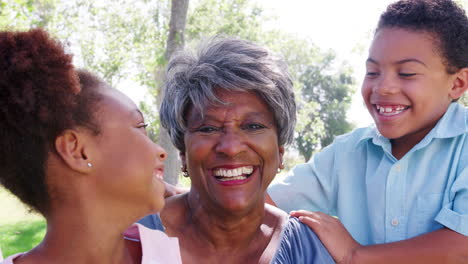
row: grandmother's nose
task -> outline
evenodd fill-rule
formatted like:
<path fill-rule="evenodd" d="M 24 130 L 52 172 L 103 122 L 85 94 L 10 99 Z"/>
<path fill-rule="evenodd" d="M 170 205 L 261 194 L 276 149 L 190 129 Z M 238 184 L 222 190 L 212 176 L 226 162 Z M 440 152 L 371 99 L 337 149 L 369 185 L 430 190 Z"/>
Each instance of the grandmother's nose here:
<path fill-rule="evenodd" d="M 239 133 L 234 132 L 230 131 L 232 132 L 225 132 L 219 139 L 218 143 L 217 143 L 215 148 L 216 152 L 221 153 L 225 155 L 230 157 L 235 156 L 240 153 L 246 150 L 246 144 L 244 136 L 239 134 Z"/>

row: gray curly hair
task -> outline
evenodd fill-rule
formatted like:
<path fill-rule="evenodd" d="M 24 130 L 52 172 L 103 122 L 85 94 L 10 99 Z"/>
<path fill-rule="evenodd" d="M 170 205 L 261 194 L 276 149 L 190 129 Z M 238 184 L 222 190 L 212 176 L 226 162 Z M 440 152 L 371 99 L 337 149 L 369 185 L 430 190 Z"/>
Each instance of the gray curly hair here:
<path fill-rule="evenodd" d="M 278 140 L 280 145 L 292 143 L 296 117 L 296 105 L 293 90 L 293 84 L 285 63 L 272 55 L 270 51 L 251 42 L 233 38 L 218 38 L 211 39 L 202 45 L 197 56 L 186 52 L 180 53 L 171 59 L 167 68 L 165 81 L 163 87 L 163 98 L 159 113 L 162 126 L 167 129 L 173 143 L 180 152 L 185 152 L 184 135 L 186 128 L 186 115 L 190 107 L 194 107 L 202 114 L 207 105 L 214 104 L 222 105 L 226 104 L 216 96 L 215 90 L 254 92 L 262 98 L 272 111 L 278 131 Z"/>

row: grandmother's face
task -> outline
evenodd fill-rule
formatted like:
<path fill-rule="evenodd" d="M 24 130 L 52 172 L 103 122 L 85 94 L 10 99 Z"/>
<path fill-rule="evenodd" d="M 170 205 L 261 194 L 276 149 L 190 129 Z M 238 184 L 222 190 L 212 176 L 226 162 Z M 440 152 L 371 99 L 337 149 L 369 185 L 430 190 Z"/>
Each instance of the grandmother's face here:
<path fill-rule="evenodd" d="M 274 177 L 281 163 L 284 150 L 278 143 L 278 132 L 274 120 L 273 114 L 263 100 L 253 93 L 247 92 L 227 92 L 220 89 L 217 94 L 219 98 L 229 104 L 220 106 L 213 105 L 206 108 L 203 116 L 194 108 L 189 110 L 187 118 L 187 130 L 184 137 L 186 151 L 180 155 L 192 181 L 192 192 L 196 192 L 207 207 L 238 212 L 252 209 L 264 203 L 264 195 L 267 187 Z"/>

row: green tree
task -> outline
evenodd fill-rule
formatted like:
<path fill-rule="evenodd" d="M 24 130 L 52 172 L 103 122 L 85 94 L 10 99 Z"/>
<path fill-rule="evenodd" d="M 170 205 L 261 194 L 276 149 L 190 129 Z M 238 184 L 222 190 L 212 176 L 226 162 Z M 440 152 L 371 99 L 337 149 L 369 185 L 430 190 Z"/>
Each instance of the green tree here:
<path fill-rule="evenodd" d="M 352 77 L 350 68 L 345 66 L 337 70 L 333 70 L 333 63 L 335 60 L 333 53 L 324 53 L 323 58 L 307 66 L 304 72 L 300 74 L 299 81 L 302 86 L 300 93 L 303 101 L 308 102 L 299 106 L 299 111 L 305 111 L 308 113 L 299 115 L 300 118 L 304 118 L 307 120 L 300 120 L 305 124 L 303 130 L 297 132 L 296 141 L 296 145 L 299 151 L 305 160 L 309 160 L 313 153 L 330 144 L 336 135 L 344 134 L 355 128 L 346 118 L 346 114 L 351 104 L 354 81 Z M 316 118 L 322 120 L 323 128 L 321 131 L 313 131 L 318 128 Z M 314 134 L 318 136 L 318 140 L 310 135 L 310 133 Z M 307 103 L 316 103 L 310 107 Z M 314 106 L 313 112 L 309 109 Z"/>
<path fill-rule="evenodd" d="M 464 95 L 460 100 L 459 100 L 461 104 L 467 107 L 468 107 L 468 94 L 466 91 Z"/>
<path fill-rule="evenodd" d="M 305 161 L 309 160 L 312 154 L 331 143 L 335 136 L 348 132 L 355 127 L 347 121 L 346 114 L 350 106 L 355 84 L 352 75 L 352 69 L 344 63 L 339 65 L 333 51 L 323 51 L 310 41 L 277 31 L 267 32 L 264 42 L 284 58 L 295 81 L 295 89 L 298 112 L 294 146 Z"/>
<path fill-rule="evenodd" d="M 263 14 L 263 10 L 252 1 L 246 0 L 201 0 L 194 3 L 188 15 L 186 34 L 187 39 L 198 41 L 203 38 L 218 35 L 234 36 L 253 41 L 259 41 L 262 33 L 262 25 L 268 18 Z"/>
<path fill-rule="evenodd" d="M 167 39 L 165 57 L 167 61 L 179 50 L 183 49 L 185 42 L 185 33 L 186 19 L 188 10 L 189 0 L 171 0 L 171 13 L 169 27 L 169 34 Z M 160 129 L 159 138 L 159 144 L 168 152 L 168 156 L 165 162 L 166 170 L 164 177 L 166 181 L 172 184 L 177 184 L 178 182 L 180 170 L 180 163 L 178 157 L 178 151 L 172 143 L 168 132 L 164 129 Z M 158 102 L 161 102 L 161 96 L 158 96 Z"/>

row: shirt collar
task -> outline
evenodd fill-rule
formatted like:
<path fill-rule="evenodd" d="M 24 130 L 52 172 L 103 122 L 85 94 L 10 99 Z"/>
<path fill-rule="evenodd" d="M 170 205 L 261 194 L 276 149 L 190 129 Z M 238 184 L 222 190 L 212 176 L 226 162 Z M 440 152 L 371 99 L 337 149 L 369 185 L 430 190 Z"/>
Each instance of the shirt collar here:
<path fill-rule="evenodd" d="M 448 138 L 455 137 L 468 132 L 468 109 L 458 103 L 454 102 L 455 103 L 451 103 L 446 112 L 433 129 L 426 137 L 431 134 L 435 138 Z"/>

